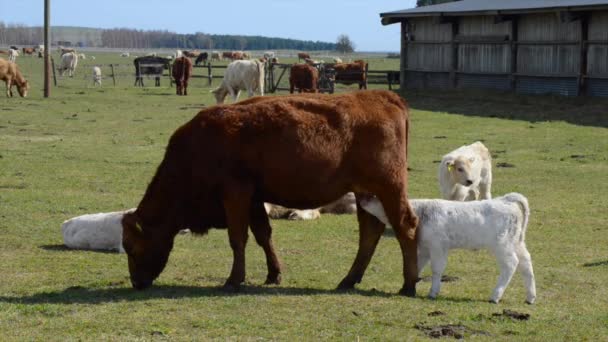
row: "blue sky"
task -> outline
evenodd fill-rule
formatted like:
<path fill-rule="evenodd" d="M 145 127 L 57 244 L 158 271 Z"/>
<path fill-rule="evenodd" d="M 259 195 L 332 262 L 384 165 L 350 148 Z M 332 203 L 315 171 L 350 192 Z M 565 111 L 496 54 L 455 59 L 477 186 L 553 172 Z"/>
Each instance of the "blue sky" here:
<path fill-rule="evenodd" d="M 182 33 L 202 32 L 216 34 L 264 35 L 265 36 L 334 42 L 339 34 L 347 34 L 356 45 L 358 51 L 399 51 L 400 25 L 381 26 L 379 13 L 415 7 L 415 0 L 266 0 L 256 1 L 230 0 L 226 1 L 184 0 L 104 0 L 100 1 L 82 0 L 51 0 L 51 24 L 61 26 L 80 26 L 105 28 L 124 27 L 148 30 L 159 29 Z M 43 0 L 0 0 L 0 22 L 35 26 L 43 24 Z"/>

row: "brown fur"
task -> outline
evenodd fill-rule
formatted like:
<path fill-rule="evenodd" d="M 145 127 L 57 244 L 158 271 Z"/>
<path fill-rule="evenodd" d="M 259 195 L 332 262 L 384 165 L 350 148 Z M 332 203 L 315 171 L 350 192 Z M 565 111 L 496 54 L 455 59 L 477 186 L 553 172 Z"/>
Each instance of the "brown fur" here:
<path fill-rule="evenodd" d="M 173 63 L 172 70 L 172 77 L 174 78 L 176 85 L 176 95 L 188 95 L 187 92 L 188 82 L 192 74 L 193 70 L 192 61 L 187 57 L 180 57 L 175 59 Z"/>
<path fill-rule="evenodd" d="M 299 61 L 305 59 L 310 59 L 310 55 L 308 53 L 300 52 L 299 51 L 298 56 Z"/>
<path fill-rule="evenodd" d="M 135 212 L 126 214 L 123 219 L 123 245 L 128 255 L 129 270 L 133 287 L 140 289 L 148 287 L 164 268 L 172 248 L 175 235 L 182 229 L 189 228 L 194 232 L 204 233 L 211 227 L 227 227 L 233 258 L 232 270 L 225 284 L 225 289 L 236 290 L 245 279 L 245 249 L 248 226 L 266 255 L 268 271 L 266 283 L 281 283 L 281 268 L 271 237 L 272 230 L 264 208 L 264 201 L 294 208 L 315 208 L 335 200 L 351 190 L 358 195 L 375 194 L 381 200 L 402 249 L 405 282 L 401 292 L 410 296 L 415 295 L 417 253 L 415 236 L 417 221 L 407 199 L 407 147 L 409 124 L 407 105 L 399 96 L 389 91 L 373 90 L 332 96 L 319 94 L 294 95 L 273 97 L 256 97 L 231 105 L 218 105 L 203 110 L 190 121 L 179 128 L 170 139 L 165 155 Z M 360 239 L 359 250 L 350 271 L 338 286 L 342 289 L 352 289 L 361 279 L 384 230 L 382 223 L 358 207 Z"/>
<path fill-rule="evenodd" d="M 13 96 L 12 90 L 12 86 L 15 85 L 17 86 L 20 96 L 25 97 L 29 89 L 29 85 L 27 81 L 23 76 L 19 70 L 17 64 L 9 62 L 4 59 L 0 58 L 0 80 L 3 80 L 6 84 L 6 93 L 8 98 Z"/>
<path fill-rule="evenodd" d="M 365 72 L 367 65 L 366 61 L 361 60 L 357 60 L 351 63 L 340 63 L 334 64 L 334 68 L 336 72 L 335 78 L 336 82 L 349 85 L 352 84 L 359 84 L 359 89 L 367 89 L 367 81 Z"/>
<path fill-rule="evenodd" d="M 309 92 L 316 93 L 318 90 L 317 82 L 318 83 L 319 74 L 318 70 L 314 67 L 306 64 L 295 64 L 291 67 L 289 80 L 290 84 L 290 93 L 293 94 L 296 87 L 300 93 L 305 92 Z"/>
<path fill-rule="evenodd" d="M 23 54 L 26 55 L 26 54 L 29 55 L 33 55 L 35 52 L 35 48 L 24 48 L 26 47 L 22 48 Z"/>

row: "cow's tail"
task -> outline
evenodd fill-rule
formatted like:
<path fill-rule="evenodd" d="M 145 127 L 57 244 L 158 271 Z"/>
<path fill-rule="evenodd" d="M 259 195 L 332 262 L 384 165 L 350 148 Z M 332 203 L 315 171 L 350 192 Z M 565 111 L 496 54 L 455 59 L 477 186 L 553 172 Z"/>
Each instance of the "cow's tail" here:
<path fill-rule="evenodd" d="M 528 201 L 526 197 L 521 194 L 517 193 L 510 193 L 504 196 L 507 201 L 515 203 L 519 206 L 523 216 L 523 220 L 521 229 L 521 233 L 519 239 L 520 242 L 524 242 L 528 224 L 529 220 L 530 211 Z"/>

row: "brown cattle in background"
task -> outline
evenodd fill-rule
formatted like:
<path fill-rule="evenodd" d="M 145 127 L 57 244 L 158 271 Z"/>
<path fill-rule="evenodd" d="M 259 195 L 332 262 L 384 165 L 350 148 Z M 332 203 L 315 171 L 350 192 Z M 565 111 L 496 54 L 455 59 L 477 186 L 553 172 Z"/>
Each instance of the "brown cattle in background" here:
<path fill-rule="evenodd" d="M 174 60 L 172 68 L 172 76 L 175 81 L 176 85 L 176 95 L 188 95 L 187 92 L 188 82 L 192 74 L 193 69 L 192 62 L 188 57 L 179 57 Z"/>
<path fill-rule="evenodd" d="M 319 71 L 315 67 L 305 64 L 295 64 L 291 67 L 289 79 L 290 87 L 290 92 L 292 95 L 297 87 L 299 93 L 306 92 L 315 93 L 318 91 L 318 87 Z"/>
<path fill-rule="evenodd" d="M 26 97 L 29 89 L 29 85 L 27 80 L 23 76 L 20 71 L 16 63 L 12 63 L 4 59 L 0 58 L 0 80 L 5 81 L 6 87 L 6 94 L 8 98 L 13 96 L 12 90 L 12 86 L 16 85 L 19 93 L 21 97 Z"/>
<path fill-rule="evenodd" d="M 366 78 L 367 63 L 362 60 L 357 60 L 351 63 L 336 63 L 333 67 L 336 73 L 335 76 L 335 82 L 348 85 L 353 84 L 358 84 L 360 89 L 367 89 L 367 76 Z"/>
<path fill-rule="evenodd" d="M 245 248 L 248 238 L 248 226 L 265 253 L 268 270 L 266 284 L 279 284 L 281 280 L 281 267 L 271 239 L 272 230 L 264 206 L 265 201 L 292 208 L 315 208 L 333 201 L 353 190 L 359 199 L 374 193 L 383 205 L 401 247 L 404 276 L 403 294 L 414 297 L 417 277 L 416 217 L 407 199 L 407 147 L 409 132 L 408 108 L 404 100 L 391 91 L 373 90 L 339 95 L 308 94 L 273 97 L 256 97 L 231 105 L 218 105 L 202 110 L 193 119 L 177 129 L 170 139 L 164 157 L 135 212 L 125 214 L 123 220 L 123 245 L 127 254 L 131 283 L 136 290 L 149 287 L 162 271 L 167 263 L 176 234 L 185 227 L 196 233 L 205 233 L 211 228 L 227 228 L 230 245 L 233 251 L 233 266 L 223 289 L 234 291 L 245 281 Z M 338 289 L 352 289 L 362 278 L 386 226 L 358 205 L 359 249 L 351 269 L 338 285 Z"/>
<path fill-rule="evenodd" d="M 306 59 L 310 59 L 310 55 L 308 53 L 300 52 L 297 54 L 298 56 L 299 61 Z"/>
<path fill-rule="evenodd" d="M 22 48 L 22 51 L 24 55 L 34 55 L 36 51 L 35 52 L 35 48 L 24 48 L 26 47 Z"/>

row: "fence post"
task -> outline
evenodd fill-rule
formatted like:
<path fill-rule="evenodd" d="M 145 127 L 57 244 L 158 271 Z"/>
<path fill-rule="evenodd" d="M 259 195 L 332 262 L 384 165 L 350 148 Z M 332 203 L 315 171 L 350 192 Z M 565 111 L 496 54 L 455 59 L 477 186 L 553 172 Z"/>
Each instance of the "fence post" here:
<path fill-rule="evenodd" d="M 54 86 L 57 86 L 56 72 L 54 60 L 51 56 L 51 63 L 53 76 Z"/>
<path fill-rule="evenodd" d="M 208 81 L 210 87 L 212 84 L 212 67 L 211 63 L 208 63 L 207 67 L 208 71 Z"/>
<path fill-rule="evenodd" d="M 115 88 L 116 85 L 116 80 L 115 75 L 114 64 L 110 64 L 112 74 L 113 84 Z"/>

